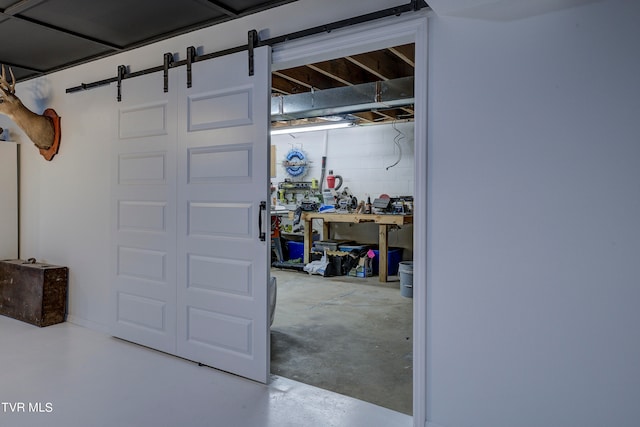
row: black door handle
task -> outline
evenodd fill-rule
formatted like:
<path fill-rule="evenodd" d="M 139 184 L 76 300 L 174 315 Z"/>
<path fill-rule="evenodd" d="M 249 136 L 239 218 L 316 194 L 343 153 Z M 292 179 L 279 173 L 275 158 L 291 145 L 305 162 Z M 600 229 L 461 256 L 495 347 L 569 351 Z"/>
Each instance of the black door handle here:
<path fill-rule="evenodd" d="M 266 201 L 262 201 L 260 202 L 259 215 L 258 221 L 259 229 L 259 237 L 261 241 L 265 241 L 266 239 L 266 235 L 265 230 L 264 232 L 262 228 L 263 226 L 263 219 L 262 221 L 263 216 L 263 212 L 266 212 Z"/>

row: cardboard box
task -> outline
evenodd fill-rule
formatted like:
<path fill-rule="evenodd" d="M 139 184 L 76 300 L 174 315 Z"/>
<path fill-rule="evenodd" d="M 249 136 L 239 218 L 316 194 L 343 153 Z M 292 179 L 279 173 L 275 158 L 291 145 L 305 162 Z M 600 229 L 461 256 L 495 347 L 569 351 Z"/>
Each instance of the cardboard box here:
<path fill-rule="evenodd" d="M 359 259 L 358 263 L 355 267 L 350 270 L 348 275 L 352 277 L 358 277 L 362 278 L 371 277 L 372 275 L 371 258 L 364 256 Z"/>

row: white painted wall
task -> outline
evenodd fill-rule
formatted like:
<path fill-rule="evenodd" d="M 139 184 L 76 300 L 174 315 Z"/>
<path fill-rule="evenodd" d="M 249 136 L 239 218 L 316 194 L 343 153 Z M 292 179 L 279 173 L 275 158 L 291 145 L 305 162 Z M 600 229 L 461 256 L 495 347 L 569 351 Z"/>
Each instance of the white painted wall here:
<path fill-rule="evenodd" d="M 18 155 L 19 145 L 13 142 L 0 141 L 0 259 L 13 259 L 17 258 L 19 242 L 18 241 Z"/>
<path fill-rule="evenodd" d="M 126 64 L 133 71 L 161 65 L 164 52 L 175 52 L 184 60 L 187 47 L 193 45 L 207 53 L 246 44 L 248 30 L 256 28 L 264 39 L 394 6 L 405 4 L 405 0 L 356 2 L 300 0 L 294 3 L 237 20 L 79 66 L 41 78 L 18 83 L 16 93 L 28 107 L 40 112 L 51 106 L 62 118 L 62 136 L 60 152 L 51 162 L 46 162 L 24 135 L 15 126 L 0 120 L 0 126 L 9 127 L 22 145 L 21 258 L 35 257 L 39 260 L 69 267 L 70 274 L 69 319 L 74 322 L 105 331 L 109 315 L 109 193 L 110 189 L 109 164 L 109 144 L 114 127 L 110 120 L 111 111 L 116 108 L 116 84 L 73 94 L 65 94 L 67 88 L 115 76 L 118 64 Z"/>
<path fill-rule="evenodd" d="M 640 308 L 640 57 L 638 53 L 640 6 L 638 2 L 606 1 L 520 20 L 505 22 L 434 16 L 429 25 L 429 154 L 428 315 L 427 372 L 428 418 L 434 427 L 637 426 L 640 421 Z"/>

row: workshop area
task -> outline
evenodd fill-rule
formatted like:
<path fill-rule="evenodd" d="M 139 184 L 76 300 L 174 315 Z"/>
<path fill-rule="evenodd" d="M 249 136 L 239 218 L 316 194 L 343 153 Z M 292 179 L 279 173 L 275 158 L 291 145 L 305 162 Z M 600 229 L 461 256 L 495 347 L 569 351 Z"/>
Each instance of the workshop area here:
<path fill-rule="evenodd" d="M 323 129 L 307 132 L 274 133 L 271 138 L 271 235 L 272 239 L 271 274 L 277 281 L 277 296 L 271 332 L 271 373 L 411 415 L 413 390 L 413 206 L 414 160 L 413 121 L 405 120 L 335 129 Z"/>

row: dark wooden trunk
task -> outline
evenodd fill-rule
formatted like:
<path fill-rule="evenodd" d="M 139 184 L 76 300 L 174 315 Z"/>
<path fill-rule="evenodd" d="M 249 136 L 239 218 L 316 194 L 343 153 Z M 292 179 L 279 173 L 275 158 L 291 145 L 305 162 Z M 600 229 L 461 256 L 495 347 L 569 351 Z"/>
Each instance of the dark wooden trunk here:
<path fill-rule="evenodd" d="M 0 314 L 4 315 L 42 327 L 64 322 L 66 317 L 68 278 L 68 268 L 46 264 L 20 260 L 5 260 L 0 262 Z"/>

